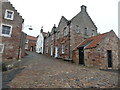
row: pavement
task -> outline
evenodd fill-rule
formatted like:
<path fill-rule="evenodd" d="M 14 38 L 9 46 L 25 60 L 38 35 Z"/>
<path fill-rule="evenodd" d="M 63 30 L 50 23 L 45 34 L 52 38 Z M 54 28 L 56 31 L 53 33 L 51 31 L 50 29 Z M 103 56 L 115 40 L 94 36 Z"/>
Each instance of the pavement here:
<path fill-rule="evenodd" d="M 75 63 L 68 62 L 61 59 L 55 59 L 55 58 L 33 52 L 28 52 L 29 55 L 22 59 L 17 68 L 14 69 L 6 72 L 3 72 L 3 78 L 4 88 L 117 88 L 118 86 L 118 72 L 116 71 L 112 71 L 100 70 L 97 68 L 90 68 L 85 66 L 77 65 L 73 64 Z M 9 76 L 9 75 L 11 75 L 10 79 Z M 12 74 L 12 75 L 10 74 L 11 72 Z"/>

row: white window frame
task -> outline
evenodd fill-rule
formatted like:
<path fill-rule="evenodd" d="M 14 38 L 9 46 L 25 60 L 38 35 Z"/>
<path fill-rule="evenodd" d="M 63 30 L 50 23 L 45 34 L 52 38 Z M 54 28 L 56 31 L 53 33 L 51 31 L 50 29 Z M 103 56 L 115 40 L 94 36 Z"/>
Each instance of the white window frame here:
<path fill-rule="evenodd" d="M 1 24 L 1 29 L 0 36 L 9 37 L 11 37 L 12 29 L 12 25 L 5 24 Z M 10 31 L 9 35 L 5 34 L 2 34 L 2 28 L 3 30 L 2 26 L 4 26 L 2 25 L 10 27 Z"/>
<path fill-rule="evenodd" d="M 3 46 L 2 51 L 0 51 L 0 53 L 3 53 L 4 50 L 4 44 L 2 44 L 0 42 L 0 46 L 1 44 Z"/>
<path fill-rule="evenodd" d="M 61 47 L 62 50 L 62 54 L 64 54 L 64 44 L 62 44 L 62 49 Z"/>
<path fill-rule="evenodd" d="M 14 11 L 6 9 L 4 17 L 4 19 L 13 20 L 14 18 Z M 11 12 L 12 12 L 12 17 L 10 18 L 7 17 L 8 11 Z"/>

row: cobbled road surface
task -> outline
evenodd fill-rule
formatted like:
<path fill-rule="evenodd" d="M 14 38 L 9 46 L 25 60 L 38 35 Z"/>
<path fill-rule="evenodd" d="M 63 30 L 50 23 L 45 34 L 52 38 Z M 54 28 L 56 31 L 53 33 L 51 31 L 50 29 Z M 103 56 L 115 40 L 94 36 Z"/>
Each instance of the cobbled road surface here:
<path fill-rule="evenodd" d="M 8 84 L 9 87 L 12 88 L 114 88 L 118 86 L 118 72 L 116 71 L 106 71 L 100 70 L 96 68 L 89 68 L 84 66 L 76 65 L 73 63 L 65 61 L 61 59 L 56 59 L 52 57 L 50 57 L 43 55 L 31 52 L 28 52 L 29 55 L 22 59 L 21 63 L 19 64 L 20 66 L 20 68 L 24 68 L 22 71 L 15 75 L 15 76 Z"/>

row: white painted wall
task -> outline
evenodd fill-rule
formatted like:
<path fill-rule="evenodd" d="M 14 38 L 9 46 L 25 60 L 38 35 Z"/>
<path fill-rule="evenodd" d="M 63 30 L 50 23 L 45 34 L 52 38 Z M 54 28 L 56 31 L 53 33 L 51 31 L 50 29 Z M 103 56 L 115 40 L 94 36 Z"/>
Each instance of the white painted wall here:
<path fill-rule="evenodd" d="M 42 33 L 40 32 L 39 36 L 37 40 L 36 47 L 36 52 L 38 53 L 42 53 L 43 55 L 44 42 L 44 38 Z"/>

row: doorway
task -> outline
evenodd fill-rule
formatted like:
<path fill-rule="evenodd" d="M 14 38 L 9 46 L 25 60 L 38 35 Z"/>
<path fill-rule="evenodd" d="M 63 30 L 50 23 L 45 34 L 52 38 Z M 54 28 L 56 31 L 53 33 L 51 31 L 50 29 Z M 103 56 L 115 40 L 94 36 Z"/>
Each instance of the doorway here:
<path fill-rule="evenodd" d="M 58 47 L 56 45 L 55 50 L 55 58 L 59 57 L 58 56 Z"/>
<path fill-rule="evenodd" d="M 108 63 L 108 67 L 112 67 L 112 51 L 111 50 L 107 50 L 107 55 Z"/>
<path fill-rule="evenodd" d="M 85 65 L 84 64 L 84 47 L 80 47 L 79 50 L 79 64 Z"/>

